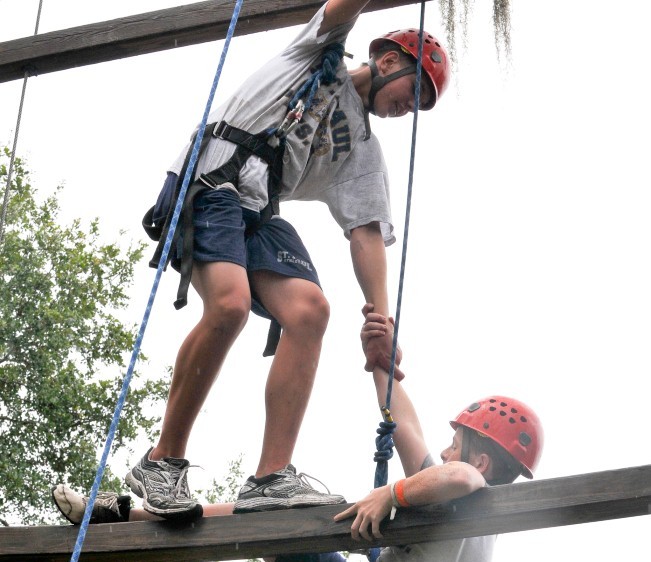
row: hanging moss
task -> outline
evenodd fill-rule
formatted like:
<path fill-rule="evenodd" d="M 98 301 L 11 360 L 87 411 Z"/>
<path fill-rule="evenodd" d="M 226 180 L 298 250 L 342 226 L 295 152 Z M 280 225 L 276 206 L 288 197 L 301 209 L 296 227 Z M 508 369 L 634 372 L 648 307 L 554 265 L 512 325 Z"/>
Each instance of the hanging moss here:
<path fill-rule="evenodd" d="M 474 0 L 439 0 L 439 5 L 441 16 L 445 29 L 447 48 L 453 67 L 458 64 L 458 51 L 459 43 L 463 51 L 467 50 L 468 44 L 468 25 L 472 11 Z M 511 29 L 510 8 L 510 0 L 493 0 L 493 23 L 495 43 L 498 61 L 502 61 L 503 54 L 508 61 L 511 54 L 511 42 L 510 33 Z"/>
<path fill-rule="evenodd" d="M 504 53 L 509 61 L 511 54 L 511 39 L 510 34 L 511 30 L 510 7 L 510 0 L 494 0 L 493 5 L 493 20 L 495 43 L 497 50 L 498 59 L 501 59 L 501 54 Z"/>

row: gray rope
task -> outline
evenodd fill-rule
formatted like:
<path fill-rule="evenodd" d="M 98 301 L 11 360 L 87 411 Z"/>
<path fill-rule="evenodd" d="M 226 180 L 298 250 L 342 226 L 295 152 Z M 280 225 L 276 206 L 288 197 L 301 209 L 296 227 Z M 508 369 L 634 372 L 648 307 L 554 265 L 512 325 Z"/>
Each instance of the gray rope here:
<path fill-rule="evenodd" d="M 12 180 L 17 144 L 22 116 L 27 83 L 28 78 L 30 74 L 29 70 L 25 70 L 22 90 L 19 107 L 13 145 L 11 153 L 6 185 L 3 199 L 2 212 L 0 218 L 0 246 L 4 238 L 4 229 L 9 199 L 10 186 Z M 39 3 L 34 33 L 37 36 L 40 21 L 40 17 L 42 9 L 43 0 L 40 0 Z"/>

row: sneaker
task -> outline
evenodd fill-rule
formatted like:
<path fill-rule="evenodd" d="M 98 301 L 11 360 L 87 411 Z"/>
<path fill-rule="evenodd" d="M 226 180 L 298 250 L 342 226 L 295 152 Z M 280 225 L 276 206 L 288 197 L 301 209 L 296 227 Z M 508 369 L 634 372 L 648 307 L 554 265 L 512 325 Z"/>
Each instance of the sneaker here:
<path fill-rule="evenodd" d="M 99 491 L 94 502 L 89 524 L 128 522 L 132 498 L 128 495 L 121 496 L 116 493 Z M 71 523 L 77 525 L 81 523 L 89 500 L 88 496 L 82 496 L 63 484 L 59 484 L 52 489 L 52 497 L 55 504 L 63 516 Z"/>
<path fill-rule="evenodd" d="M 203 512 L 202 506 L 192 499 L 187 479 L 187 471 L 190 466 L 189 462 L 185 459 L 166 457 L 158 461 L 153 461 L 148 458 L 152 448 L 148 452 L 126 476 L 125 481 L 132 491 L 143 500 L 143 507 L 147 511 L 167 519 L 184 520 L 193 520 L 202 516 Z"/>
<path fill-rule="evenodd" d="M 239 513 L 263 511 L 292 508 L 340 504 L 346 501 L 343 496 L 320 492 L 314 489 L 307 480 L 308 475 L 301 473 L 297 475 L 295 467 L 289 463 L 287 467 L 261 478 L 249 477 L 240 491 L 234 507 L 234 513 Z"/>

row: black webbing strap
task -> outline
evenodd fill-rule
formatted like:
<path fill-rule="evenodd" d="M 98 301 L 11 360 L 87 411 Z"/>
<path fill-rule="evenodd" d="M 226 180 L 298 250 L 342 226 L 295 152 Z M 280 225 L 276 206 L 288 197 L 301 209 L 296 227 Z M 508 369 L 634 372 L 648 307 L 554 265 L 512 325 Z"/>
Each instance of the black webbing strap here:
<path fill-rule="evenodd" d="M 153 216 L 154 208 L 152 207 L 145 216 L 143 220 L 143 226 L 151 238 L 157 240 L 158 243 L 153 256 L 149 263 L 150 267 L 154 268 L 158 267 L 164 246 L 168 233 L 175 206 L 179 195 L 183 179 L 185 176 L 191 155 L 191 148 L 186 155 L 175 189 L 175 192 L 163 226 L 160 232 L 153 228 Z M 203 153 L 210 139 L 210 135 L 204 135 L 199 150 L 199 158 Z M 174 248 L 175 244 L 178 239 L 180 229 L 176 229 L 170 248 Z M 189 193 L 192 189 L 192 183 L 188 188 L 184 202 L 184 206 L 187 204 Z M 171 259 L 172 251 L 169 252 L 165 269 Z M 195 132 L 190 142 L 193 144 L 196 134 Z"/>
<path fill-rule="evenodd" d="M 193 205 L 195 197 L 205 189 L 214 188 L 228 182 L 238 189 L 239 173 L 251 155 L 258 156 L 268 164 L 268 181 L 267 186 L 269 203 L 261 212 L 261 219 L 256 228 L 267 222 L 274 215 L 279 214 L 279 201 L 285 139 L 281 139 L 275 148 L 268 143 L 269 134 L 265 132 L 254 135 L 230 125 L 224 120 L 206 128 L 212 132 L 204 135 L 199 152 L 200 157 L 211 138 L 221 138 L 238 145 L 230 159 L 216 170 L 203 174 L 189 186 L 183 204 L 180 224 L 183 235 L 183 244 L 180 269 L 180 281 L 174 306 L 177 310 L 187 305 L 187 295 L 192 275 L 194 230 L 193 217 Z M 276 320 L 272 319 L 263 356 L 270 356 L 275 354 L 282 330 L 281 326 Z M 166 218 L 163 235 L 151 263 L 155 261 L 157 267 L 168 230 L 172 212 Z M 174 201 L 178 198 L 181 182 L 186 172 L 190 154 L 187 154 L 177 186 Z M 178 240 L 178 234 L 174 234 L 173 246 Z M 251 234 L 253 230 L 247 230 L 247 235 Z"/>
<path fill-rule="evenodd" d="M 270 325 L 268 333 L 267 340 L 265 348 L 263 352 L 263 357 L 272 356 L 275 354 L 280 339 L 282 328 L 278 321 L 272 318 Z"/>
<path fill-rule="evenodd" d="M 191 279 L 193 260 L 194 227 L 193 218 L 193 203 L 196 196 L 205 189 L 214 188 L 225 183 L 231 183 L 237 190 L 240 171 L 251 154 L 249 150 L 240 145 L 228 161 L 217 169 L 207 174 L 202 174 L 188 189 L 182 211 L 183 217 L 181 222 L 183 231 L 183 246 L 181 259 L 180 272 L 181 277 L 177 294 L 177 300 L 173 303 L 177 310 L 187 305 L 187 295 Z"/>

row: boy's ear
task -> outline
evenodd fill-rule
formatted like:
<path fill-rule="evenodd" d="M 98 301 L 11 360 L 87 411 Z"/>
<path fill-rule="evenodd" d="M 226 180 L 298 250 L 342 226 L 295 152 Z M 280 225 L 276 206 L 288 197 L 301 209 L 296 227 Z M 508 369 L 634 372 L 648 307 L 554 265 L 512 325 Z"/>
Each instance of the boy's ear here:
<path fill-rule="evenodd" d="M 388 74 L 396 70 L 400 63 L 400 56 L 398 52 L 392 50 L 384 53 L 376 62 L 378 68 L 382 74 Z"/>
<path fill-rule="evenodd" d="M 492 461 L 489 455 L 485 453 L 481 453 L 476 455 L 472 463 L 475 467 L 485 478 L 492 468 Z"/>

